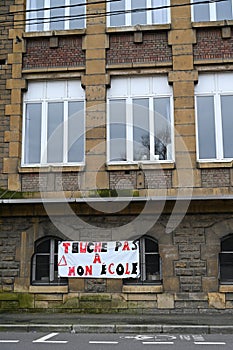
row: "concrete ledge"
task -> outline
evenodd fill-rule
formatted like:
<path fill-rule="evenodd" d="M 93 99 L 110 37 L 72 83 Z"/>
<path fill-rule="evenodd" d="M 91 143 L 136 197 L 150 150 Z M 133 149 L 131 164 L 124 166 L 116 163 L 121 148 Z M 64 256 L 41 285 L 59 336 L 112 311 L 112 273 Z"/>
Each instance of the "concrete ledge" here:
<path fill-rule="evenodd" d="M 232 334 L 233 332 L 233 326 L 223 325 L 225 326 L 209 326 L 209 333 L 212 334 Z"/>
<path fill-rule="evenodd" d="M 162 326 L 160 325 L 116 325 L 116 333 L 155 333 L 161 333 L 162 331 Z"/>
<path fill-rule="evenodd" d="M 82 324 L 84 325 L 73 325 L 72 330 L 72 332 L 77 333 L 116 333 L 116 326 L 114 325 L 103 325 L 105 324 L 97 325 L 86 325 Z"/>
<path fill-rule="evenodd" d="M 191 334 L 197 334 L 201 333 L 204 334 L 208 334 L 209 332 L 209 326 L 207 325 L 163 325 L 163 333 L 172 333 Z"/>

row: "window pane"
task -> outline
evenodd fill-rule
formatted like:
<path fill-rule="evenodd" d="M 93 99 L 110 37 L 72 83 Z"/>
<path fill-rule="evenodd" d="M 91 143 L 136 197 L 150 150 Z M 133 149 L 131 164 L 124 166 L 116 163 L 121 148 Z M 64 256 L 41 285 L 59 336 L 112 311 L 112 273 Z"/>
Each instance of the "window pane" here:
<path fill-rule="evenodd" d="M 111 100 L 109 108 L 110 110 L 110 146 L 110 161 L 123 161 L 127 160 L 126 149 L 126 104 L 125 100 Z"/>
<path fill-rule="evenodd" d="M 169 23 L 168 22 L 168 8 L 166 8 L 162 9 L 163 6 L 168 6 L 168 0 L 152 0 L 152 7 L 155 8 L 160 8 L 157 10 L 152 11 L 152 23 L 157 24 Z"/>
<path fill-rule="evenodd" d="M 221 2 L 216 2 L 216 8 L 217 16 L 217 20 L 223 20 L 232 19 L 232 4 L 231 0 L 225 0 Z"/>
<path fill-rule="evenodd" d="M 207 96 L 203 97 L 197 97 L 197 105 L 198 127 L 198 132 L 199 154 L 199 159 L 211 159 L 216 158 L 215 130 L 214 109 L 214 98 L 211 96 Z"/>
<path fill-rule="evenodd" d="M 145 9 L 146 7 L 146 0 L 131 0 L 132 2 L 132 10 L 135 10 L 135 12 L 132 12 L 132 25 L 142 24 L 146 24 L 147 23 L 146 14 L 146 10 L 142 11 L 138 9 Z"/>
<path fill-rule="evenodd" d="M 233 138 L 232 134 L 233 126 L 233 96 L 221 96 L 221 103 L 222 121 L 223 141 L 224 158 L 233 158 Z"/>
<path fill-rule="evenodd" d="M 210 20 L 210 16 L 209 5 L 208 3 L 200 4 L 195 4 L 196 2 L 200 2 L 200 0 L 193 0 L 193 5 L 194 21 L 199 22 L 204 21 L 208 21 Z"/>
<path fill-rule="evenodd" d="M 233 281 L 233 254 L 231 253 L 220 253 L 219 257 L 220 261 L 220 278 L 221 282 L 226 282 Z"/>
<path fill-rule="evenodd" d="M 45 239 L 47 240 L 43 241 L 37 245 L 36 249 L 36 253 L 50 253 L 50 241 L 49 239 Z"/>
<path fill-rule="evenodd" d="M 145 238 L 145 251 L 146 253 L 151 252 L 158 252 L 158 243 L 151 239 Z"/>
<path fill-rule="evenodd" d="M 51 9 L 50 14 L 50 18 L 51 20 L 50 25 L 50 29 L 53 30 L 60 30 L 64 29 L 64 25 L 65 21 L 64 19 L 65 13 L 65 9 L 64 4 L 65 6 L 65 0 L 50 0 L 50 7 L 58 7 L 55 9 Z M 63 8 L 58 8 L 61 7 Z"/>
<path fill-rule="evenodd" d="M 160 275 L 159 270 L 160 264 L 159 259 L 159 255 L 157 254 L 148 254 L 145 256 L 146 270 L 146 280 L 160 280 Z"/>
<path fill-rule="evenodd" d="M 77 0 L 71 0 L 70 3 L 71 6 L 74 5 L 78 4 L 79 5 L 83 4 L 83 6 L 78 6 L 70 7 L 70 17 L 71 15 L 70 24 L 70 29 L 84 28 L 84 24 L 85 6 L 85 0 L 79 0 L 77 3 Z"/>
<path fill-rule="evenodd" d="M 63 103 L 49 103 L 48 106 L 48 126 L 47 143 L 48 141 L 47 148 L 47 162 L 50 163 L 62 162 L 63 160 Z"/>
<path fill-rule="evenodd" d="M 233 234 L 229 236 L 222 239 L 221 244 L 221 250 L 225 252 L 226 251 L 232 251 L 233 253 Z"/>
<path fill-rule="evenodd" d="M 171 144 L 171 132 L 170 109 L 170 98 L 159 98 L 154 100 L 154 122 L 155 134 L 155 138 L 154 142 L 155 146 L 154 154 L 159 156 L 160 160 L 172 159 Z"/>
<path fill-rule="evenodd" d="M 83 162 L 84 158 L 84 103 L 82 102 L 69 102 L 68 109 L 68 162 Z"/>
<path fill-rule="evenodd" d="M 149 99 L 134 99 L 133 102 L 133 138 L 134 156 L 134 160 L 146 160 L 150 159 L 150 148 L 149 125 Z"/>
<path fill-rule="evenodd" d="M 110 4 L 110 10 L 111 14 L 110 19 L 110 26 L 120 26 L 125 25 L 125 12 L 124 14 L 125 8 L 125 0 L 121 0 L 119 1 L 111 1 Z"/>
<path fill-rule="evenodd" d="M 29 20 L 27 23 L 30 32 L 31 31 L 42 31 L 43 29 L 44 10 L 38 11 L 38 9 L 43 9 L 44 7 L 44 0 L 31 0 L 29 3 L 29 7 L 27 8 L 31 10 L 35 9 L 37 11 L 29 12 Z"/>
<path fill-rule="evenodd" d="M 39 281 L 47 283 L 49 282 L 49 255 L 36 255 L 36 280 Z"/>
<path fill-rule="evenodd" d="M 27 104 L 26 109 L 25 133 L 25 147 L 24 151 L 25 155 L 25 163 L 29 164 L 36 163 L 40 163 L 41 149 L 40 150 L 41 144 L 41 105 L 40 103 L 37 103 L 33 104 Z"/>

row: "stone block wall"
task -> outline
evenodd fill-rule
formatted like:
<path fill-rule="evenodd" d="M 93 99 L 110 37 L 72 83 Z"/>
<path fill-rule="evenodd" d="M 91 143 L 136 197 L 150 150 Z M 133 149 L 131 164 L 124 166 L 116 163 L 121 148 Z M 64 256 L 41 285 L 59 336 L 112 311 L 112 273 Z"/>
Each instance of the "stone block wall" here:
<path fill-rule="evenodd" d="M 169 313 L 216 312 L 221 309 L 221 312 L 232 312 L 232 286 L 220 285 L 218 279 L 218 255 L 220 251 L 220 242 L 222 237 L 233 232 L 233 220 L 230 214 L 188 214 L 172 234 L 165 233 L 165 225 L 169 217 L 168 215 L 162 215 L 150 231 L 150 235 L 158 240 L 162 266 L 163 281 L 161 285 L 140 286 L 124 285 L 122 279 L 94 279 L 70 278 L 67 286 L 40 286 L 30 285 L 31 260 L 34 250 L 34 240 L 44 236 L 56 236 L 67 239 L 74 226 L 73 220 L 67 220 L 63 230 L 68 236 L 61 237 L 59 230 L 45 216 L 31 215 L 39 210 L 38 206 L 26 207 L 23 215 L 22 207 L 15 217 L 9 216 L 1 217 L 0 228 L 0 310 L 25 309 L 42 310 L 49 309 L 58 311 L 81 312 L 111 312 L 148 313 L 165 312 Z M 119 221 L 119 215 L 104 217 L 100 215 L 85 216 L 85 220 L 94 228 L 88 230 L 76 225 L 75 230 L 78 238 L 82 240 L 99 240 L 110 239 L 112 229 Z M 121 219 L 121 224 L 132 221 L 134 216 L 123 215 Z M 108 237 L 104 234 L 102 228 L 107 229 Z"/>
<path fill-rule="evenodd" d="M 1 98 L 0 103 L 0 188 L 7 189 L 7 175 L 3 173 L 3 159 L 8 156 L 9 149 L 9 145 L 5 143 L 5 131 L 9 130 L 9 124 L 10 122 L 9 117 L 5 117 L 5 105 L 10 104 L 10 91 L 6 89 L 6 85 L 7 79 L 10 79 L 12 74 L 11 66 L 8 63 L 8 53 L 12 51 L 12 42 L 8 40 L 8 30 L 11 25 L 13 25 L 13 20 L 11 16 L 9 16 L 10 7 L 14 2 L 14 0 L 8 1 L 1 4 L 1 19 L 2 23 L 0 30 L 0 90 L 0 94 Z M 6 20 L 6 26 L 3 25 Z"/>

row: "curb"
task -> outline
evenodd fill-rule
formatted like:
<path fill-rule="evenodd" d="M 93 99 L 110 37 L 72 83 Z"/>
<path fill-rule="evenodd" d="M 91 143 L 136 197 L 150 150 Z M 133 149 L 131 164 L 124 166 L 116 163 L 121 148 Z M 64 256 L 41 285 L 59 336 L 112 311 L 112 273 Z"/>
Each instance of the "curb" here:
<path fill-rule="evenodd" d="M 125 325 L 121 324 L 109 325 L 101 324 L 97 325 L 91 324 L 77 324 L 19 324 L 0 324 L 0 332 L 47 332 L 54 331 L 58 332 L 79 333 L 124 333 L 141 334 L 139 333 L 147 334 L 151 333 L 182 334 L 233 334 L 233 325 L 218 326 L 218 325 L 160 325 L 141 325 L 129 324 Z"/>

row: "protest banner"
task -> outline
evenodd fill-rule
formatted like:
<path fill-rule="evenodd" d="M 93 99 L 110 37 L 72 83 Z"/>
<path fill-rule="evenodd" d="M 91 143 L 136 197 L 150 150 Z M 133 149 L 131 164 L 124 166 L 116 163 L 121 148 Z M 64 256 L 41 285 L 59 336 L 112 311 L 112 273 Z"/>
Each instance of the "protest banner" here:
<path fill-rule="evenodd" d="M 61 277 L 71 277 L 94 278 L 138 278 L 140 273 L 139 268 L 139 247 L 138 242 L 132 241 L 89 242 L 73 241 L 64 241 L 59 242 L 58 251 L 58 275 Z"/>

